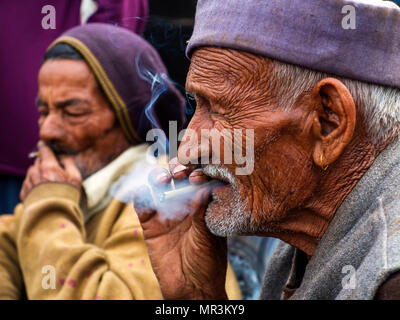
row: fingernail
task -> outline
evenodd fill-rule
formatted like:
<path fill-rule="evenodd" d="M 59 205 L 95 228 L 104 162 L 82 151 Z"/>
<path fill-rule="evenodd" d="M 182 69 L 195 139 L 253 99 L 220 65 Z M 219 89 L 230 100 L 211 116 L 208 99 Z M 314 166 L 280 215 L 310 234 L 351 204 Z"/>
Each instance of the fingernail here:
<path fill-rule="evenodd" d="M 203 169 L 194 169 L 196 170 L 192 171 L 190 175 L 191 177 L 204 176 L 204 174 Z"/>
<path fill-rule="evenodd" d="M 183 165 L 179 164 L 181 165 L 176 166 L 173 171 L 173 173 L 174 175 L 187 169 L 187 167 Z"/>
<path fill-rule="evenodd" d="M 165 181 L 168 177 L 166 173 L 161 173 L 156 177 L 156 181 L 158 182 L 162 182 Z"/>

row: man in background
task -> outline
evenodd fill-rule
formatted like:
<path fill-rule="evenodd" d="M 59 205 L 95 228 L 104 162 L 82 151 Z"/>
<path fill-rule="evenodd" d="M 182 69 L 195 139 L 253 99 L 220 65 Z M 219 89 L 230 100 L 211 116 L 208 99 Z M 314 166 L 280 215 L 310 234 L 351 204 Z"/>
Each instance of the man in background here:
<path fill-rule="evenodd" d="M 148 9 L 147 0 L 104 0 L 90 1 L 72 0 L 68 1 L 58 0 L 16 1 L 12 0 L 2 0 L 0 4 L 0 38 L 2 45 L 0 56 L 0 199 L 0 212 L 11 212 L 19 200 L 18 195 L 27 169 L 31 162 L 27 155 L 33 151 L 38 140 L 38 129 L 37 125 L 38 115 L 34 107 L 34 103 L 37 92 L 37 76 L 43 54 L 50 43 L 67 30 L 84 22 L 102 22 L 120 25 L 138 34 L 143 32 Z"/>
<path fill-rule="evenodd" d="M 38 152 L 34 163 L 28 170 L 21 192 L 21 202 L 16 208 L 13 215 L 3 215 L 0 219 L 0 299 L 19 299 L 25 296 L 29 299 L 161 299 L 161 295 L 157 281 L 151 269 L 138 220 L 131 204 L 122 203 L 112 197 L 111 185 L 136 168 L 141 163 L 147 163 L 146 133 L 153 125 L 145 115 L 145 110 L 152 96 L 151 84 L 142 78 L 132 62 L 139 56 L 142 65 L 155 74 L 168 74 L 156 51 L 139 36 L 125 29 L 107 24 L 91 23 L 71 29 L 58 38 L 49 48 L 45 55 L 38 77 L 39 88 L 34 111 L 39 113 L 39 135 Z M 162 120 L 176 120 L 180 128 L 184 123 L 184 99 L 165 77 L 165 93 L 154 104 L 152 110 Z"/>

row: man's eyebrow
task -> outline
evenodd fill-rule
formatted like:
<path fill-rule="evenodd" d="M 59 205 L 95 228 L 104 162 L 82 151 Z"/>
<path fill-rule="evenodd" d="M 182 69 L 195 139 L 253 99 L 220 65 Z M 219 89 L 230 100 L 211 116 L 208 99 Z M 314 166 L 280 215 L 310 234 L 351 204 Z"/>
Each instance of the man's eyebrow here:
<path fill-rule="evenodd" d="M 55 107 L 60 108 L 64 108 L 68 106 L 72 106 L 85 103 L 88 103 L 88 100 L 84 99 L 79 99 L 75 98 L 73 99 L 69 99 L 64 101 L 58 102 L 55 103 Z"/>
<path fill-rule="evenodd" d="M 189 95 L 196 97 L 196 96 L 204 98 L 208 100 L 218 101 L 219 99 L 219 97 L 209 90 L 206 91 L 206 90 L 199 85 L 193 84 L 191 84 L 187 86 L 186 91 Z"/>

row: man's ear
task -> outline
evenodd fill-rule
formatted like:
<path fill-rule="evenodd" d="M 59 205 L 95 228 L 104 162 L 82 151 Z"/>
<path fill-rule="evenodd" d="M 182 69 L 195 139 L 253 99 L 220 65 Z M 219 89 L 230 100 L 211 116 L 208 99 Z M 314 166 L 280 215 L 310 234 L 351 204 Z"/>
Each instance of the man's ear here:
<path fill-rule="evenodd" d="M 316 139 L 313 155 L 314 163 L 324 169 L 338 158 L 350 141 L 354 132 L 356 123 L 356 112 L 354 100 L 346 86 L 340 81 L 334 78 L 325 78 L 318 83 L 314 88 L 312 92 L 312 97 L 316 104 L 316 111 L 314 116 L 312 128 Z"/>

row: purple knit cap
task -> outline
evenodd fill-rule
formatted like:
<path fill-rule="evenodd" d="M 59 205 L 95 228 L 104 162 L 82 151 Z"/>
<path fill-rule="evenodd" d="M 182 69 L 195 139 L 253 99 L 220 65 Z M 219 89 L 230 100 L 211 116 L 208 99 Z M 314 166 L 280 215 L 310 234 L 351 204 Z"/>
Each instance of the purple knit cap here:
<path fill-rule="evenodd" d="M 185 100 L 179 92 L 169 80 L 167 71 L 156 50 L 141 37 L 126 29 L 108 24 L 96 23 L 91 23 L 70 29 L 49 46 L 48 50 L 58 43 L 67 43 L 80 52 L 93 72 L 107 97 L 125 134 L 131 143 L 137 143 L 146 140 L 146 135 L 149 130 L 155 127 L 161 128 L 168 134 L 169 121 L 177 121 L 179 131 L 186 123 L 185 108 Z"/>
<path fill-rule="evenodd" d="M 246 51 L 310 69 L 356 80 L 400 88 L 400 8 L 390 1 L 370 0 L 229 0 L 198 0 L 194 31 L 187 48 L 187 56 L 190 57 L 196 47 L 215 46 Z M 352 12 L 355 12 L 355 29 L 351 29 L 350 19 Z"/>

